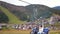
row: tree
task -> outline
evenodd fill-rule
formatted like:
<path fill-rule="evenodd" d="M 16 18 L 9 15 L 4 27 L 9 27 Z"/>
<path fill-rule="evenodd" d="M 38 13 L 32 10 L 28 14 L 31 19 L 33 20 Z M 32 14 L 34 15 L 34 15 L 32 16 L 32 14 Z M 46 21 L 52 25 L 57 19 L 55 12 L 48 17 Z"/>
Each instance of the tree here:
<path fill-rule="evenodd" d="M 9 19 L 8 20 L 8 16 L 6 16 L 1 10 L 0 12 L 0 23 L 8 23 Z"/>

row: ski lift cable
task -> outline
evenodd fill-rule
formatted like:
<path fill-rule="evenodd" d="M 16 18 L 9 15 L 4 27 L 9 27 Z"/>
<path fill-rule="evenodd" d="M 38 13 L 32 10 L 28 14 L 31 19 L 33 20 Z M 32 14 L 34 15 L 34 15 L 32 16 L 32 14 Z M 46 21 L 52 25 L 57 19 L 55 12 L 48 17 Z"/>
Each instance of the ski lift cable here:
<path fill-rule="evenodd" d="M 31 3 L 21 0 L 19 0 L 20 1 L 28 4 L 32 4 Z"/>

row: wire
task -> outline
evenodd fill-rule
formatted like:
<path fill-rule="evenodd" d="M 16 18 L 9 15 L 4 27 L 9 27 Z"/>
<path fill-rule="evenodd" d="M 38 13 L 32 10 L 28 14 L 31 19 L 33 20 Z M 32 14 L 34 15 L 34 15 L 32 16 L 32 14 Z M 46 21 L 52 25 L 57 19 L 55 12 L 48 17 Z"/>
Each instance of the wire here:
<path fill-rule="evenodd" d="M 20 1 L 28 4 L 32 4 L 31 3 L 21 0 L 19 0 Z"/>

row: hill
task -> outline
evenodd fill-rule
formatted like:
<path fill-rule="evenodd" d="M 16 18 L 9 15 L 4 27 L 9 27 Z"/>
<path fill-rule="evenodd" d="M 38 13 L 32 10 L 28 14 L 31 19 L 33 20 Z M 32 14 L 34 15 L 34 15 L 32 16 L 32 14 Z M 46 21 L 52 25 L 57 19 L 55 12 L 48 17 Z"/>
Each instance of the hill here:
<path fill-rule="evenodd" d="M 6 8 L 12 13 L 17 16 L 20 20 L 25 20 L 23 21 L 27 20 L 31 20 L 33 18 L 34 20 L 34 15 L 33 17 L 34 13 L 34 10 L 33 12 L 34 8 L 36 8 L 38 9 L 37 12 L 38 13 L 37 18 L 43 17 L 44 18 L 51 16 L 52 12 L 50 9 L 52 8 L 49 7 L 44 5 L 34 4 L 26 6 L 18 6 L 10 4 L 9 3 L 0 1 L 0 5 Z M 27 17 L 28 15 L 29 17 L 30 18 Z M 33 7 L 34 6 L 36 7 Z M 32 16 L 31 17 L 31 15 L 32 15 Z"/>
<path fill-rule="evenodd" d="M 53 7 L 52 11 L 53 9 L 53 13 L 60 15 L 60 6 L 55 6 L 57 7 Z"/>
<path fill-rule="evenodd" d="M 55 9 L 60 10 L 60 6 L 55 6 L 57 7 L 52 7 Z"/>
<path fill-rule="evenodd" d="M 19 19 L 24 21 L 25 20 L 27 19 L 25 15 L 28 13 L 29 15 L 28 11 L 29 12 L 24 6 L 18 6 L 14 5 L 1 1 L 0 2 L 0 6 L 4 7 L 9 10 L 12 14 L 16 15 Z"/>
<path fill-rule="evenodd" d="M 51 16 L 52 14 L 51 8 L 47 6 L 43 5 L 36 4 L 32 4 L 25 7 L 29 10 L 30 10 L 31 14 L 31 19 L 36 19 L 34 17 L 38 18 L 37 19 L 41 17 L 43 18 L 47 18 Z M 32 18 L 32 16 L 33 16 L 33 17 Z"/>
<path fill-rule="evenodd" d="M 4 12 L 8 17 L 9 21 L 9 23 L 17 24 L 21 23 L 20 24 L 24 22 L 22 21 L 20 21 L 16 16 L 9 12 L 10 11 L 5 8 L 1 6 L 0 5 L 0 10 Z"/>

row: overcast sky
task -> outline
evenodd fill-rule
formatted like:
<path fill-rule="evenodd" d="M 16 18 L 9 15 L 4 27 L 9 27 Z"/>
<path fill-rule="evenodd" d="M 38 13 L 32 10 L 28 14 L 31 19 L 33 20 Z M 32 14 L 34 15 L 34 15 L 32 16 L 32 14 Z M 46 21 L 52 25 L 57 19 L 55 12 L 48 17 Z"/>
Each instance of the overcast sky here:
<path fill-rule="evenodd" d="M 60 0 L 22 0 L 28 2 L 32 4 L 40 4 L 45 5 L 51 7 L 60 6 Z M 13 4 L 20 6 L 24 6 L 29 5 L 29 4 L 22 2 L 18 0 L 0 0 L 1 1 L 3 1 Z"/>

